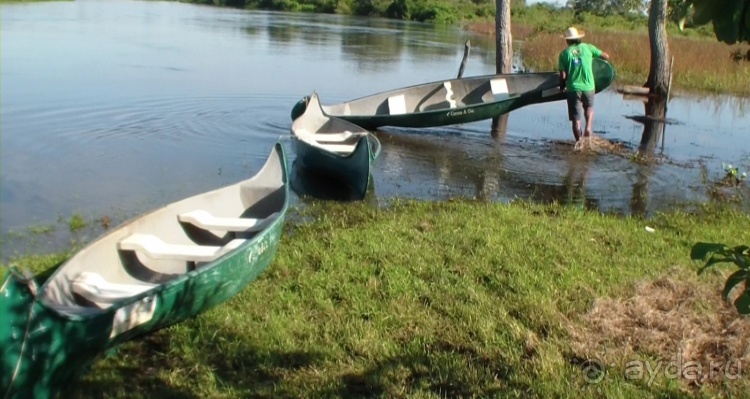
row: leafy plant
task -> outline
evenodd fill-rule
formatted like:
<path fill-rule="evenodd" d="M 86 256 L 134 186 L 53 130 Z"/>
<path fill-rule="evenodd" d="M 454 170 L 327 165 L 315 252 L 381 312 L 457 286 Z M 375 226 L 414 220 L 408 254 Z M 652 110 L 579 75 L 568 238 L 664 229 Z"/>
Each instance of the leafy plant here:
<path fill-rule="evenodd" d="M 725 301 L 728 301 L 730 292 L 738 285 L 744 282 L 744 288 L 740 295 L 734 300 L 735 307 L 740 314 L 750 314 L 750 247 L 743 245 L 729 247 L 724 244 L 718 243 L 699 242 L 694 244 L 691 250 L 690 256 L 692 260 L 706 260 L 705 264 L 697 271 L 698 275 L 702 274 L 707 269 L 719 263 L 734 263 L 739 269 L 729 276 L 722 291 L 722 296 Z"/>
<path fill-rule="evenodd" d="M 738 168 L 733 166 L 730 164 L 722 164 L 723 168 L 725 171 L 725 175 L 723 179 L 723 182 L 728 185 L 735 186 L 739 185 L 742 181 L 746 180 L 747 176 L 746 172 L 740 173 Z"/>
<path fill-rule="evenodd" d="M 693 22 L 698 25 L 712 23 L 716 39 L 727 44 L 733 44 L 737 42 L 750 42 L 750 0 L 727 0 L 723 1 L 709 0 L 687 0 L 688 6 L 679 8 L 679 25 L 681 29 L 688 18 L 691 17 Z"/>

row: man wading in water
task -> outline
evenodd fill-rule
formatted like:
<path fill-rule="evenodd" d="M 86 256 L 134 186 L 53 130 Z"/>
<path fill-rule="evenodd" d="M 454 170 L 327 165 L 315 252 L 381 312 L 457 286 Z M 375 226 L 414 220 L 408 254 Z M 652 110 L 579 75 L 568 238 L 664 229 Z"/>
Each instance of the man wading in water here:
<path fill-rule="evenodd" d="M 559 54 L 558 67 L 560 75 L 560 88 L 566 95 L 569 119 L 572 123 L 572 128 L 576 143 L 581 137 L 581 103 L 586 121 L 586 129 L 583 137 L 590 137 L 593 130 L 595 84 L 592 66 L 594 56 L 608 61 L 610 56 L 593 45 L 581 42 L 580 38 L 584 36 L 583 32 L 578 32 L 576 28 L 571 27 L 566 30 L 564 34 L 568 47 Z"/>

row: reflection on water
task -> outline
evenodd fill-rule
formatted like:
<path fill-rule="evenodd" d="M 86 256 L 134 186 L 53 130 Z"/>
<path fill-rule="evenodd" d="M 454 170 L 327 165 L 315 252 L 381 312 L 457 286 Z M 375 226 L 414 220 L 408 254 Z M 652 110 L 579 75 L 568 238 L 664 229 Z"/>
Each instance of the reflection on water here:
<path fill-rule="evenodd" d="M 644 126 L 643 131 L 638 149 L 638 155 L 643 158 L 653 157 L 659 140 L 665 132 L 666 126 L 667 99 L 663 98 L 650 97 L 644 104 L 645 111 L 643 121 Z"/>
<path fill-rule="evenodd" d="M 584 205 L 589 208 L 597 208 L 598 199 L 586 190 L 587 175 L 596 159 L 596 154 L 572 152 L 572 143 L 548 142 L 535 143 L 536 149 L 527 151 L 529 142 L 495 141 L 486 141 L 469 149 L 460 135 L 455 137 L 438 135 L 431 136 L 377 131 L 386 155 L 381 170 L 383 174 L 401 176 L 407 172 L 401 170 L 402 165 L 423 182 L 405 181 L 410 186 L 418 187 L 441 199 L 461 196 L 487 200 L 512 200 L 518 198 L 529 199 L 546 203 L 556 202 Z M 402 162 L 402 158 L 408 159 L 408 163 Z M 546 164 L 540 169 L 540 163 Z"/>
<path fill-rule="evenodd" d="M 370 177 L 369 185 L 364 197 L 345 182 L 335 179 L 330 176 L 317 174 L 309 169 L 302 167 L 294 160 L 290 174 L 290 186 L 302 202 L 313 200 L 336 201 L 346 202 L 357 201 L 365 201 L 374 199 L 374 183 Z"/>
<path fill-rule="evenodd" d="M 279 137 L 285 144 L 290 164 L 295 160 L 289 137 L 291 107 L 301 98 L 316 90 L 326 105 L 396 88 L 455 77 L 468 39 L 473 46 L 463 77 L 494 73 L 494 40 L 448 27 L 372 18 L 235 10 L 168 2 L 96 1 L 50 2 L 27 4 L 0 4 L 2 59 L 0 162 L 0 256 L 6 258 L 30 249 L 51 250 L 66 246 L 71 239 L 90 240 L 103 230 L 96 220 L 107 215 L 112 226 L 163 204 L 241 180 L 256 173 Z M 564 102 L 540 104 L 516 110 L 494 127 L 491 120 L 433 129 L 385 128 L 376 132 L 383 148 L 375 166 L 366 200 L 377 203 L 396 196 L 437 199 L 466 196 L 501 202 L 516 198 L 563 202 L 606 211 L 647 215 L 683 201 L 706 199 L 702 174 L 720 175 L 722 161 L 750 170 L 750 120 L 746 98 L 720 97 L 696 98 L 678 94 L 665 105 L 626 99 L 610 90 L 597 95 L 595 135 L 625 147 L 625 154 L 579 153 L 573 150 Z M 324 181 L 294 175 L 296 191 L 344 199 Z M 70 234 L 66 221 L 75 213 L 91 221 L 89 228 Z M 52 233 L 28 234 L 28 226 L 55 227 Z M 302 194 L 291 203 L 307 203 L 309 197 Z"/>

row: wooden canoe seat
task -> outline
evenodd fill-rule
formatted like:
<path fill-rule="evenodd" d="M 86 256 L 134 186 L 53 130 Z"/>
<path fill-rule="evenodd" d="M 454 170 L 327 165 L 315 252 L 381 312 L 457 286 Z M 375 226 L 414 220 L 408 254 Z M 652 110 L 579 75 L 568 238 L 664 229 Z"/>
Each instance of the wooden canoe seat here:
<path fill-rule="evenodd" d="M 72 291 L 84 298 L 92 302 L 99 303 L 113 303 L 117 301 L 135 296 L 155 287 L 153 284 L 119 284 L 106 281 L 101 275 L 91 272 L 81 272 L 72 282 Z"/>
<path fill-rule="evenodd" d="M 392 115 L 402 114 L 406 113 L 406 108 L 404 95 L 403 94 L 394 96 L 388 98 L 388 102 L 389 112 Z"/>
<path fill-rule="evenodd" d="M 157 237 L 152 235 L 144 234 L 134 234 L 127 237 L 118 243 L 119 249 L 124 250 L 129 250 L 141 252 L 155 259 L 161 259 L 209 262 L 234 249 L 247 240 L 243 239 L 235 239 L 223 246 L 208 246 L 167 244 Z"/>
<path fill-rule="evenodd" d="M 204 210 L 194 210 L 192 211 L 178 215 L 178 220 L 182 222 L 190 223 L 198 227 L 205 229 L 238 232 L 249 232 L 261 230 L 263 228 L 278 216 L 278 211 L 265 218 L 258 219 L 254 218 L 239 218 L 217 217 Z"/>

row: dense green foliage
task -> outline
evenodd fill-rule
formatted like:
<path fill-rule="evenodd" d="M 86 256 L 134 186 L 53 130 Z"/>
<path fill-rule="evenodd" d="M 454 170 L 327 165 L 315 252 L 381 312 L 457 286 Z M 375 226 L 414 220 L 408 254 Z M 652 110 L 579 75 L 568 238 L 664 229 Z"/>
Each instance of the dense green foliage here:
<path fill-rule="evenodd" d="M 475 3 L 471 1 L 419 0 L 187 0 L 187 2 L 251 9 L 262 9 L 278 11 L 305 12 L 385 17 L 390 18 L 442 24 L 453 24 L 465 19 L 473 19 L 478 15 L 486 16 L 491 11 L 494 16 L 494 2 L 490 10 L 487 5 L 480 4 L 481 0 Z"/>
<path fill-rule="evenodd" d="M 599 15 L 614 15 L 616 14 L 623 15 L 632 13 L 637 14 L 642 14 L 646 11 L 648 3 L 642 0 L 568 0 L 567 6 L 578 12 L 590 12 Z"/>
<path fill-rule="evenodd" d="M 733 44 L 737 42 L 750 42 L 750 0 L 686 0 L 692 5 L 693 13 L 688 12 L 684 13 L 683 17 L 692 17 L 693 22 L 697 24 L 704 24 L 711 23 L 718 40 L 729 44 Z"/>

